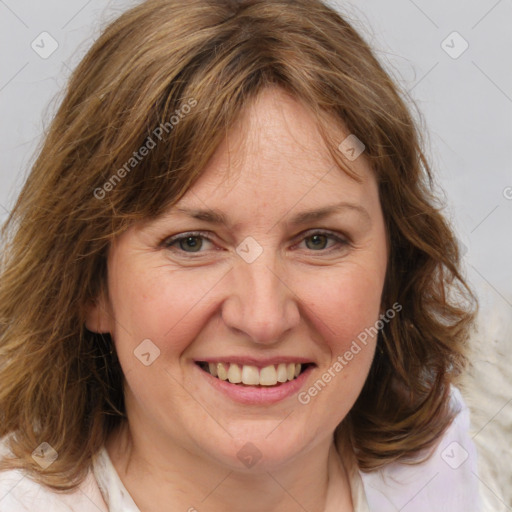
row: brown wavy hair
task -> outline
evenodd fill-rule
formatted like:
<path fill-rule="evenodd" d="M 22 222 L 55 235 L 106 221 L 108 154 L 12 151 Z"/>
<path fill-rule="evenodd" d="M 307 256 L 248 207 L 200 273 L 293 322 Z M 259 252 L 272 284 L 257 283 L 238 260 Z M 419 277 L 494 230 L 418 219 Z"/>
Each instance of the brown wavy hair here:
<path fill-rule="evenodd" d="M 434 445 L 455 416 L 449 404 L 450 385 L 466 367 L 468 334 L 477 309 L 476 299 L 460 273 L 458 248 L 454 234 L 442 214 L 419 129 L 400 90 L 376 59 L 366 42 L 338 12 L 320 0 L 148 0 L 126 12 L 107 27 L 72 74 L 63 100 L 50 126 L 36 160 L 2 233 L 3 241 L 0 288 L 0 436 L 7 436 L 13 457 L 4 457 L 0 468 L 23 468 L 36 480 L 57 490 L 73 489 L 85 476 L 92 458 L 118 424 L 126 420 L 123 397 L 123 375 L 109 336 L 92 333 L 85 328 L 85 308 L 106 288 L 106 259 L 111 241 L 137 220 L 154 218 L 178 201 L 200 176 L 205 165 L 247 105 L 266 87 L 279 86 L 311 110 L 333 159 L 348 173 L 331 125 L 333 121 L 357 136 L 366 146 L 365 153 L 377 178 L 391 248 L 382 300 L 383 310 L 396 302 L 403 306 L 398 320 L 387 323 L 379 334 L 379 346 L 363 391 L 338 430 L 348 434 L 361 470 L 370 471 L 397 459 L 405 460 Z M 47 442 L 59 453 L 56 461 L 43 471 L 30 455 L 41 442 Z M 150 146 L 150 137 L 157 144 L 142 158 L 133 160 L 139 148 Z"/>

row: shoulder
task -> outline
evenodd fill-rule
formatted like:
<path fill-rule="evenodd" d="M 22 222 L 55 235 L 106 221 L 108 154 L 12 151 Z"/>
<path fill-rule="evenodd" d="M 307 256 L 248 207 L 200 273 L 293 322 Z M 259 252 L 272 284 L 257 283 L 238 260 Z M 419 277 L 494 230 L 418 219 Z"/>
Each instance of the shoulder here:
<path fill-rule="evenodd" d="M 0 471 L 0 511 L 5 512 L 88 512 L 93 511 L 108 512 L 91 471 L 79 487 L 72 492 L 60 493 L 36 482 L 29 477 L 27 473 L 16 469 Z M 0 441 L 0 457 L 8 452 L 4 437 Z"/>
<path fill-rule="evenodd" d="M 433 510 L 451 512 L 481 511 L 476 448 L 469 433 L 470 425 L 469 410 L 457 388 L 452 387 L 451 400 L 457 414 L 454 420 L 441 439 L 429 459 L 417 465 L 409 465 L 401 463 L 393 463 L 378 471 L 361 474 L 370 510 L 377 510 L 381 512 L 389 512 L 399 510 L 403 512 L 429 512 Z"/>

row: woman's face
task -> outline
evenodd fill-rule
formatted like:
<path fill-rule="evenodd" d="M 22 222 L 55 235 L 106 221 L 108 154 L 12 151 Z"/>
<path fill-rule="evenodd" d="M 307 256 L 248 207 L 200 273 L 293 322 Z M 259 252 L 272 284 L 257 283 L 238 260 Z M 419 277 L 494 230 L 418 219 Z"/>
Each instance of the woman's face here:
<path fill-rule="evenodd" d="M 180 450 L 238 469 L 255 464 L 266 469 L 275 468 L 321 443 L 329 443 L 334 430 L 352 407 L 365 382 L 375 350 L 376 338 L 367 334 L 379 319 L 387 258 L 386 235 L 376 181 L 364 155 L 347 162 L 362 179 L 360 184 L 335 167 L 308 111 L 277 89 L 268 89 L 251 105 L 240 125 L 234 128 L 209 163 L 199 181 L 162 218 L 132 227 L 112 244 L 108 262 L 108 298 L 89 311 L 88 328 L 111 332 L 125 377 L 126 408 L 131 430 L 140 438 L 158 445 Z M 349 133 L 339 133 L 340 143 Z"/>

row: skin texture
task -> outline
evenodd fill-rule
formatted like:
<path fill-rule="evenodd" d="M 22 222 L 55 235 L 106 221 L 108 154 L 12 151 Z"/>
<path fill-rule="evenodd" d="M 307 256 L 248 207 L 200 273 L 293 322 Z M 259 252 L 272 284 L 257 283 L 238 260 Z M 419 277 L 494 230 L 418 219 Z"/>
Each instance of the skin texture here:
<path fill-rule="evenodd" d="M 317 364 L 300 391 L 306 390 L 346 352 L 361 331 L 378 321 L 387 260 L 386 234 L 376 180 L 364 155 L 348 163 L 363 180 L 359 184 L 335 166 L 308 110 L 279 89 L 267 89 L 250 105 L 210 161 L 200 179 L 176 205 L 182 207 L 222 209 L 231 225 L 216 225 L 175 212 L 175 206 L 159 219 L 133 226 L 111 246 L 108 263 L 108 297 L 99 297 L 88 313 L 88 329 L 112 334 L 125 377 L 125 394 L 129 427 L 118 430 L 106 446 L 120 477 L 142 512 L 165 509 L 172 503 L 174 510 L 263 511 L 325 510 L 328 479 L 327 461 L 334 430 L 356 401 L 367 376 L 377 341 L 373 339 L 306 405 L 300 403 L 296 394 L 278 403 L 264 406 L 236 403 L 212 387 L 193 361 L 232 355 L 262 357 L 301 356 Z M 285 223 L 300 212 L 342 202 L 354 204 L 326 218 L 295 226 Z M 144 339 L 149 339 L 160 349 L 160 355 L 147 367 L 133 353 Z M 235 251 L 248 236 L 255 239 L 264 252 L 250 264 Z M 236 453 L 250 441 L 263 456 L 251 469 L 243 466 Z M 192 231 L 204 231 L 212 240 L 196 239 L 165 247 L 165 239 Z M 338 484 L 345 497 L 336 510 L 353 510 L 345 470 Z M 328 230 L 343 241 L 315 236 L 315 230 Z M 349 133 L 335 126 L 341 142 Z"/>

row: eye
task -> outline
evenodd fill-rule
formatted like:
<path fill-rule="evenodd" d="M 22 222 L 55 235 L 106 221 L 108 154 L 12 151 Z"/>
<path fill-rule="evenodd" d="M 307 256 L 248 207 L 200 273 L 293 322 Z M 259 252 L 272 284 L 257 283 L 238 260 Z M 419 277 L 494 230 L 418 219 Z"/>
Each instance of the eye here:
<path fill-rule="evenodd" d="M 347 240 L 340 237 L 331 232 L 316 231 L 306 236 L 302 239 L 305 243 L 307 248 L 313 251 L 318 252 L 325 252 L 329 251 L 334 248 L 334 250 L 339 249 L 348 244 Z M 327 245 L 329 241 L 334 242 L 328 249 Z"/>
<path fill-rule="evenodd" d="M 177 247 L 182 251 L 188 253 L 195 253 L 202 252 L 201 250 L 203 247 L 205 241 L 211 243 L 212 243 L 210 239 L 202 233 L 191 232 L 180 235 L 174 236 L 165 240 L 164 245 L 166 248 Z"/>
<path fill-rule="evenodd" d="M 307 248 L 318 250 L 316 249 L 324 249 L 327 241 L 328 241 L 328 237 L 326 235 L 322 234 L 317 234 L 310 236 L 305 239 L 306 243 Z M 311 241 L 312 245 L 312 247 L 308 245 L 307 241 Z"/>

